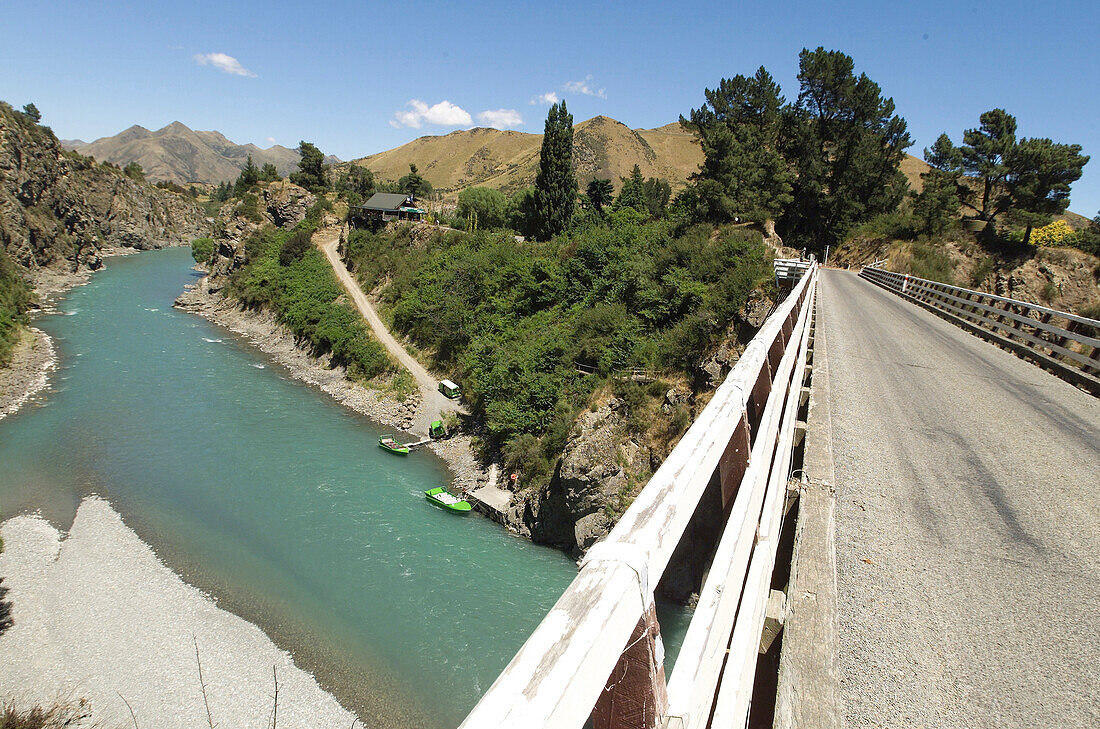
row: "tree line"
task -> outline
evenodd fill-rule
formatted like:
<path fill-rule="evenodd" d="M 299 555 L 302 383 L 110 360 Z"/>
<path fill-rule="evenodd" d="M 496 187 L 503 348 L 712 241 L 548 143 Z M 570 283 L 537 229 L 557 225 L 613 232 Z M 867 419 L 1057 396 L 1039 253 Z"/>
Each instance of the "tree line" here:
<path fill-rule="evenodd" d="M 738 75 L 704 91 L 705 103 L 679 119 L 682 126 L 697 134 L 705 162 L 673 200 L 664 180 L 643 180 L 637 166 L 614 200 L 611 180 L 593 180 L 579 199 L 572 164 L 572 119 L 562 102 L 551 107 L 547 118 L 533 198 L 524 210 L 523 200 L 513 198 L 510 225 L 516 228 L 526 219 L 528 232 L 544 240 L 588 222 L 575 213 L 575 205 L 602 218 L 607 208 L 630 207 L 657 219 L 668 211 L 690 222 L 754 222 L 769 236 L 777 235 L 790 244 L 819 251 L 838 243 L 859 225 L 901 209 L 913 219 L 912 231 L 936 236 L 962 215 L 986 223 L 985 236 L 996 238 L 998 222 L 1023 227 L 1022 242 L 1029 243 L 1031 231 L 1067 209 L 1071 184 L 1079 179 L 1088 160 L 1080 145 L 1056 143 L 1048 138 L 1016 138 L 1016 119 L 1001 108 L 981 114 L 978 128 L 965 130 L 957 148 L 945 133 L 923 154 L 932 169 L 922 175 L 923 190 L 912 191 L 900 166 L 913 142 L 904 118 L 897 114 L 894 101 L 843 52 L 821 48 L 800 52 L 797 95 L 789 102 L 764 66 L 750 76 Z M 481 190 L 467 194 L 466 212 L 501 208 L 500 198 Z M 489 214 L 484 219 L 499 221 L 501 216 Z"/>

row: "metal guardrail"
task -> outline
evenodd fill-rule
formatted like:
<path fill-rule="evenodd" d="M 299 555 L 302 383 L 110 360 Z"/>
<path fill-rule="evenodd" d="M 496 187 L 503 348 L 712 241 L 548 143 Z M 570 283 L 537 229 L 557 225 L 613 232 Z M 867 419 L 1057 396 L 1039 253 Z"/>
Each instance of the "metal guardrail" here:
<path fill-rule="evenodd" d="M 463 729 L 580 729 L 591 716 L 593 728 L 743 726 L 747 716 L 787 490 L 798 409 L 804 380 L 819 269 L 813 265 L 757 333 L 712 399 L 604 541 L 590 549 L 572 583 L 462 724 Z M 704 511 L 709 519 L 727 517 L 670 681 L 665 681 L 661 638 L 654 607 L 654 590 L 695 519 Z"/>
<path fill-rule="evenodd" d="M 870 266 L 861 269 L 860 276 L 932 310 L 978 335 L 991 340 L 1052 370 L 1064 378 L 1100 397 L 1100 321 L 1031 303 L 915 277 Z"/>

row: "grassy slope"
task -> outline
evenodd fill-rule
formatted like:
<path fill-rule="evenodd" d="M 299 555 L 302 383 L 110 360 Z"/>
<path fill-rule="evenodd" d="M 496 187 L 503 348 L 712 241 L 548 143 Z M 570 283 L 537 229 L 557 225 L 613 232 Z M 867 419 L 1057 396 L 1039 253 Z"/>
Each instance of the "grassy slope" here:
<path fill-rule="evenodd" d="M 370 168 L 378 179 L 395 180 L 408 172 L 409 164 L 413 162 L 436 189 L 451 192 L 475 185 L 483 185 L 509 191 L 534 183 L 543 135 L 481 128 L 422 137 L 400 147 L 355 161 Z M 628 177 L 634 164 L 639 164 L 645 177 L 660 177 L 681 186 L 702 161 L 702 153 L 692 135 L 678 131 L 678 123 L 653 130 L 633 131 L 621 123 L 601 115 L 574 125 L 577 153 L 575 162 L 581 187 L 594 177 L 610 177 L 617 185 L 620 177 Z"/>

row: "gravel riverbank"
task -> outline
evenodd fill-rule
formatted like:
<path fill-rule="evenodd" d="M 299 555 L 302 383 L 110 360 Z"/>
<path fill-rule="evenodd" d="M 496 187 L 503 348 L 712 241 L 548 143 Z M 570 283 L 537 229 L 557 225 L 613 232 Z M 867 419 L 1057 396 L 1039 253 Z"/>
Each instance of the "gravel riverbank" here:
<path fill-rule="evenodd" d="M 139 725 L 185 729 L 208 725 L 203 685 L 212 721 L 221 726 L 262 726 L 270 724 L 274 701 L 274 673 L 278 678 L 278 727 L 350 727 L 355 718 L 255 625 L 226 611 L 163 565 L 106 501 L 90 497 L 81 504 L 71 529 L 65 535 L 38 516 L 16 516 L 1 525 L 4 549 L 0 556 L 0 568 L 15 624 L 0 635 L 0 682 L 6 698 L 22 708 L 85 699 L 91 704 L 90 722 L 100 726 L 129 726 L 132 721 L 127 701 Z M 199 679 L 196 643 L 201 661 L 203 683 Z"/>
<path fill-rule="evenodd" d="M 345 406 L 381 424 L 408 432 L 416 423 L 421 402 L 418 394 L 400 401 L 381 391 L 369 389 L 347 378 L 343 369 L 331 366 L 328 357 L 315 357 L 297 346 L 293 333 L 269 312 L 244 309 L 234 300 L 208 290 L 205 278 L 178 297 L 175 304 L 177 308 L 203 317 L 243 337 L 285 367 L 294 378 L 320 389 Z M 474 457 L 471 438 L 464 434 L 428 445 L 446 463 L 452 474 L 452 487 L 467 492 L 488 481 L 488 472 Z"/>
<path fill-rule="evenodd" d="M 0 419 L 12 414 L 28 403 L 33 401 L 38 393 L 45 389 L 49 381 L 49 374 L 56 368 L 57 360 L 51 338 L 44 332 L 31 326 L 24 332 L 22 337 L 14 349 L 9 366 L 0 369 Z"/>

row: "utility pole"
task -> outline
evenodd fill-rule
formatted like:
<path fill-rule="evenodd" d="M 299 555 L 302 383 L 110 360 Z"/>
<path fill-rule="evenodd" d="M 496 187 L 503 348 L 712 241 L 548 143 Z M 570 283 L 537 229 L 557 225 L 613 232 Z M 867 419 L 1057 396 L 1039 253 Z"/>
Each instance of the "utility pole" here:
<path fill-rule="evenodd" d="M 830 247 L 831 246 L 827 245 L 826 248 L 824 256 L 823 266 L 827 266 L 828 259 Z"/>

